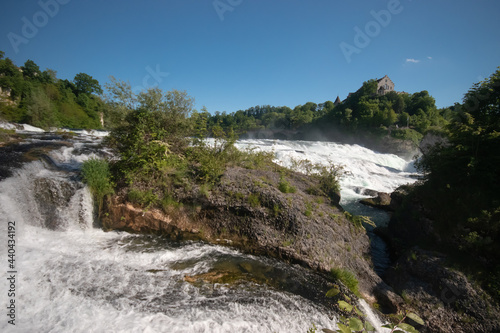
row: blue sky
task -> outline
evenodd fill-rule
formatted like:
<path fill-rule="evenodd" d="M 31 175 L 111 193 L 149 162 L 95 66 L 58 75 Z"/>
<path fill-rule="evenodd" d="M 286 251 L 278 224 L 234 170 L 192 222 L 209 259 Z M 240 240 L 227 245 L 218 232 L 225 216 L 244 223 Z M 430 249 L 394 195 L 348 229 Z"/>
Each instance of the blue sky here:
<path fill-rule="evenodd" d="M 390 75 L 398 91 L 415 92 L 426 90 L 435 98 L 438 107 L 445 107 L 461 101 L 463 95 L 473 84 L 491 75 L 500 64 L 500 0 L 434 0 L 355 0 L 179 0 L 108 1 L 48 0 L 35 1 L 19 0 L 3 0 L 0 15 L 0 49 L 19 66 L 30 58 L 42 68 L 55 69 L 59 78 L 72 80 L 77 73 L 84 72 L 94 77 L 104 86 L 110 75 L 129 82 L 136 89 L 156 85 L 165 90 L 176 89 L 185 90 L 196 99 L 196 108 L 207 107 L 208 111 L 232 112 L 257 105 L 294 106 L 310 101 L 318 103 L 335 99 L 338 94 L 343 100 L 349 92 L 357 90 L 365 80 Z"/>

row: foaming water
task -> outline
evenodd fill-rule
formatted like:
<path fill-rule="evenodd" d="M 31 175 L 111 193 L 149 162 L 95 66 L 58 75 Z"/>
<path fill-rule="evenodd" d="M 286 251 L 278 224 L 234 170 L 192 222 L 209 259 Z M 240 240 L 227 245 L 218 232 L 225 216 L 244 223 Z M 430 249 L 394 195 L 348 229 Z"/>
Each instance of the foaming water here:
<path fill-rule="evenodd" d="M 299 295 L 271 287 L 254 279 L 243 280 L 235 285 L 216 284 L 203 282 L 192 284 L 185 281 L 185 277 L 205 273 L 217 267 L 235 270 L 225 262 L 234 261 L 253 264 L 257 262 L 264 267 L 262 282 L 266 279 L 266 269 L 280 269 L 282 274 L 302 274 L 285 264 L 245 255 L 230 248 L 199 243 L 175 243 L 156 236 L 132 235 L 122 232 L 104 232 L 93 227 L 93 204 L 88 189 L 77 180 L 75 171 L 83 161 L 95 155 L 89 154 L 75 154 L 81 147 L 63 147 L 50 153 L 51 163 L 37 161 L 26 164 L 11 176 L 0 183 L 0 219 L 4 230 L 0 233 L 1 244 L 7 244 L 6 227 L 8 221 L 16 221 L 16 326 L 9 325 L 7 320 L 0 321 L 0 332 L 234 332 L 305 332 L 314 323 L 322 327 L 335 327 L 335 317 L 331 311 Z M 8 290 L 6 277 L 0 282 L 0 290 Z M 5 305 L 9 300 L 3 291 L 0 302 Z M 6 246 L 2 246 L 1 257 L 7 258 Z"/>
<path fill-rule="evenodd" d="M 341 180 L 342 205 L 368 196 L 361 193 L 364 188 L 381 192 L 391 192 L 401 185 L 414 182 L 416 171 L 413 165 L 413 161 L 407 161 L 396 155 L 379 153 L 358 145 L 340 144 L 332 142 L 297 141 L 275 140 L 239 140 L 236 145 L 241 149 L 254 148 L 274 153 L 276 162 L 287 167 L 291 167 L 294 160 L 307 160 L 325 165 L 332 163 L 343 166 L 347 173 Z"/>
<path fill-rule="evenodd" d="M 5 229 L 0 232 L 0 244 L 7 244 L 6 226 L 8 221 L 16 221 L 16 325 L 14 329 L 5 319 L 0 322 L 0 331 L 5 332 L 305 332 L 315 323 L 317 327 L 335 329 L 336 315 L 327 305 L 319 304 L 306 286 L 316 283 L 317 276 L 300 267 L 290 266 L 277 260 L 247 255 L 231 248 L 195 242 L 173 242 L 158 236 L 148 235 L 134 235 L 123 232 L 106 232 L 94 227 L 93 204 L 89 191 L 78 179 L 78 170 L 86 159 L 103 155 L 96 141 L 90 140 L 86 132 L 69 147 L 62 147 L 49 153 L 47 160 L 27 163 L 10 177 L 0 182 L 0 224 Z M 237 142 L 241 148 L 251 145 L 269 151 L 274 150 L 281 164 L 291 163 L 291 158 L 305 157 L 313 162 L 340 161 L 333 158 L 340 155 L 347 168 L 351 160 L 358 161 L 358 166 L 384 173 L 394 169 L 403 174 L 408 165 L 394 156 L 380 156 L 361 147 L 319 143 L 253 140 Z M 244 278 L 233 284 L 202 282 L 188 283 L 185 278 L 215 271 L 228 272 Z M 374 189 L 376 177 L 354 172 L 354 166 L 352 173 L 356 175 L 345 183 L 357 186 L 367 180 L 369 188 Z M 4 276 L 0 283 L 0 302 L 7 305 L 7 280 Z M 364 310 L 372 320 L 379 320 L 367 305 Z M 1 256 L 7 259 L 7 247 L 2 245 Z M 318 287 L 313 291 L 324 296 L 325 291 Z"/>
<path fill-rule="evenodd" d="M 271 140 L 240 140 L 236 144 L 239 149 L 255 149 L 274 153 L 276 163 L 291 168 L 294 161 L 306 160 L 324 165 L 333 164 L 342 166 L 346 172 L 340 181 L 341 189 L 341 206 L 352 214 L 368 216 L 378 226 L 386 226 L 389 220 L 388 213 L 374 208 L 365 206 L 359 203 L 360 199 L 369 197 L 367 190 L 390 193 L 400 186 L 415 182 L 417 174 L 414 166 L 413 161 L 407 161 L 397 155 L 379 153 L 358 145 L 341 144 L 330 142 Z M 381 275 L 391 264 L 385 242 L 373 232 L 373 227 L 366 225 L 367 230 L 371 240 L 372 259 L 377 273 Z"/>

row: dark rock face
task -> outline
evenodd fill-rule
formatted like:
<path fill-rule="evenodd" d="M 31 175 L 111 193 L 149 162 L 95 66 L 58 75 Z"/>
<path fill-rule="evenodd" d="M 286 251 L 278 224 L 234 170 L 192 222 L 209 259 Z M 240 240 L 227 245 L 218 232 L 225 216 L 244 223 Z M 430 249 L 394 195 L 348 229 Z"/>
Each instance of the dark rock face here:
<path fill-rule="evenodd" d="M 435 230 L 433 221 L 429 218 L 429 214 L 416 195 L 411 195 L 411 186 L 403 186 L 391 194 L 391 205 L 394 212 L 388 227 L 384 232 L 385 239 L 390 243 L 393 253 L 396 257 L 396 261 L 392 268 L 386 271 L 384 280 L 426 321 L 426 332 L 500 332 L 500 307 L 480 287 L 474 284 L 462 273 L 447 266 L 447 256 L 441 253 L 423 250 L 413 244 L 441 244 L 441 235 Z"/>
<path fill-rule="evenodd" d="M 391 290 L 374 271 L 370 258 L 370 246 L 368 237 L 363 229 L 358 228 L 346 218 L 338 202 L 332 202 L 327 197 L 311 195 L 310 189 L 318 185 L 308 177 L 297 173 L 287 174 L 287 182 L 296 189 L 295 193 L 282 193 L 278 188 L 280 174 L 274 171 L 252 170 L 237 168 L 228 168 L 222 178 L 220 184 L 214 187 L 208 195 L 202 195 L 195 187 L 188 192 L 178 193 L 177 197 L 183 197 L 184 206 L 167 213 L 157 209 L 152 209 L 145 212 L 124 201 L 117 197 L 108 202 L 102 221 L 104 228 L 124 230 L 135 232 L 157 232 L 180 238 L 197 238 L 212 242 L 233 245 L 249 252 L 277 257 L 315 270 L 327 272 L 334 268 L 342 268 L 353 272 L 359 281 L 359 289 L 368 301 L 375 302 L 374 293 L 396 302 L 390 306 L 397 307 L 397 295 L 390 295 Z"/>
<path fill-rule="evenodd" d="M 44 178 L 39 178 L 34 180 L 35 203 L 43 219 L 44 227 L 53 230 L 64 228 L 66 226 L 67 222 L 61 214 L 61 210 L 69 205 L 71 199 L 78 188 L 78 183 L 68 181 L 64 179 Z"/>
<path fill-rule="evenodd" d="M 447 267 L 445 263 L 446 257 L 441 254 L 422 250 L 418 248 L 413 248 L 398 260 L 395 266 L 386 273 L 386 280 L 404 299 L 412 307 L 416 309 L 425 321 L 429 332 L 500 332 L 500 310 L 486 293 L 476 286 L 472 285 L 464 274 Z"/>

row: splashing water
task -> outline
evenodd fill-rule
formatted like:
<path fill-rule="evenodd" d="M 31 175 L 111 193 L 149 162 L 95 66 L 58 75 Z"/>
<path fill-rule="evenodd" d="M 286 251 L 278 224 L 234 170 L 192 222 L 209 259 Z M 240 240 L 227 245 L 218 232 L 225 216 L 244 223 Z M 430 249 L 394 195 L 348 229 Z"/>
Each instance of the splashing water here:
<path fill-rule="evenodd" d="M 0 183 L 0 231 L 1 257 L 7 259 L 7 221 L 16 221 L 16 264 L 17 277 L 15 285 L 16 327 L 11 326 L 4 317 L 0 322 L 0 331 L 5 332 L 273 332 L 305 332 L 315 323 L 317 327 L 335 329 L 335 314 L 328 309 L 296 293 L 263 282 L 279 278 L 294 289 L 296 281 L 310 281 L 311 277 L 304 269 L 287 265 L 276 260 L 247 255 L 230 248 L 191 242 L 176 243 L 157 236 L 133 235 L 123 232 L 105 232 L 93 227 L 93 203 L 88 189 L 77 180 L 77 171 L 83 161 L 97 154 L 95 142 L 89 143 L 87 136 L 70 147 L 63 147 L 48 154 L 52 163 L 37 161 L 28 163 Z M 323 162 L 338 156 L 355 176 L 349 180 L 343 180 L 348 188 L 363 185 L 376 190 L 390 189 L 411 173 L 410 165 L 394 156 L 383 156 L 359 147 L 325 143 L 254 141 L 238 141 L 239 146 L 253 145 L 265 150 L 275 150 L 280 163 L 286 164 L 289 157 L 304 156 L 314 162 Z M 217 266 L 233 272 L 252 264 L 252 279 L 244 280 L 234 285 L 208 283 L 190 284 L 183 277 L 206 273 Z M 0 285 L 0 304 L 9 303 L 7 279 L 3 276 Z M 401 179 L 392 179 L 390 185 L 384 180 L 397 173 Z M 375 317 L 370 308 L 366 306 L 365 312 Z M 1 267 L 6 275 L 7 266 Z"/>

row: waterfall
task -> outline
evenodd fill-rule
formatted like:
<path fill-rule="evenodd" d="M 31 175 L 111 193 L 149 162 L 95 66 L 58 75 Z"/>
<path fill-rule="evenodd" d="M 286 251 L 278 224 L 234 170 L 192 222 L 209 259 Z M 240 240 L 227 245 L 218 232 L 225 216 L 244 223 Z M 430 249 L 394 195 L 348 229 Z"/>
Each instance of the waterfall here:
<path fill-rule="evenodd" d="M 306 332 L 313 322 L 319 327 L 335 327 L 335 317 L 330 310 L 296 293 L 267 285 L 264 281 L 279 280 L 275 286 L 286 285 L 293 290 L 309 283 L 313 274 L 302 268 L 290 266 L 273 259 L 250 256 L 226 247 L 190 242 L 176 243 L 158 236 L 129 234 L 124 232 L 105 232 L 93 226 L 92 202 L 89 191 L 78 179 L 78 169 L 83 161 L 97 154 L 97 144 L 85 137 L 74 139 L 72 146 L 52 150 L 43 161 L 29 162 L 13 172 L 12 176 L 0 182 L 0 224 L 4 228 L 0 234 L 1 244 L 7 244 L 7 225 L 9 221 L 16 221 L 16 264 L 15 297 L 7 297 L 8 283 L 6 278 L 0 279 L 1 304 L 6 304 L 14 298 L 16 306 L 16 327 L 4 320 L 0 321 L 0 332 L 101 332 L 116 331 L 139 332 Z M 206 273 L 215 268 L 237 273 L 249 277 L 233 285 L 216 284 L 207 282 L 189 283 L 183 277 Z M 1 256 L 7 259 L 7 248 L 2 245 Z"/>
<path fill-rule="evenodd" d="M 0 244 L 7 244 L 7 225 L 9 221 L 16 221 L 16 327 L 11 326 L 5 319 L 0 322 L 0 331 L 5 332 L 232 332 L 306 332 L 314 324 L 319 328 L 336 329 L 336 314 L 325 305 L 317 304 L 309 294 L 324 294 L 321 278 L 301 267 L 288 265 L 275 259 L 252 256 L 230 248 L 195 242 L 174 242 L 158 236 L 129 234 L 124 232 L 105 232 L 93 226 L 92 198 L 87 188 L 79 181 L 78 172 L 82 162 L 91 157 L 108 154 L 99 145 L 100 140 L 90 133 L 82 132 L 72 140 L 71 145 L 52 150 L 43 160 L 30 162 L 14 171 L 12 176 L 0 182 L 0 224 L 4 228 L 0 233 Z M 314 162 L 342 162 L 350 172 L 349 178 L 342 179 L 344 203 L 363 196 L 357 187 L 389 191 L 399 184 L 411 181 L 411 164 L 393 155 L 378 154 L 358 146 L 291 141 L 248 140 L 237 142 L 238 147 L 256 146 L 260 149 L 274 151 L 279 163 L 286 165 L 294 157 L 306 158 Z M 243 278 L 234 284 L 220 284 L 201 281 L 189 284 L 184 276 L 197 276 L 214 270 L 226 272 Z M 0 304 L 8 304 L 8 280 L 2 277 L 0 285 Z M 361 301 L 360 306 L 374 325 L 380 327 L 380 321 L 367 304 Z M 7 247 L 2 246 L 1 253 L 4 275 L 6 270 Z"/>

